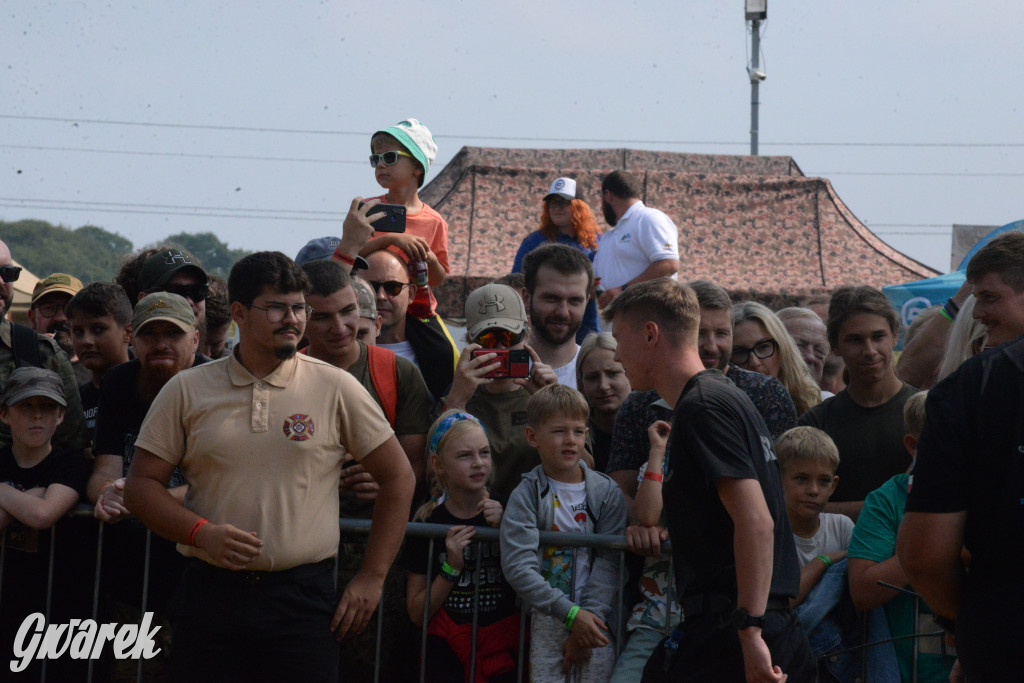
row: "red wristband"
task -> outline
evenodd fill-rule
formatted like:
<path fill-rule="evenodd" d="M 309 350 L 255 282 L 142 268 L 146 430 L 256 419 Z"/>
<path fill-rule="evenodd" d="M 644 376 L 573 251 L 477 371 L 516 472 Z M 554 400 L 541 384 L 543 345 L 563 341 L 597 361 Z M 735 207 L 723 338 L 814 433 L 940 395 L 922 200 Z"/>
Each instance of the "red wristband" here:
<path fill-rule="evenodd" d="M 663 476 L 661 473 L 649 472 L 645 472 L 642 479 L 660 482 L 664 481 L 663 480 Z"/>
<path fill-rule="evenodd" d="M 195 546 L 195 537 L 200 529 L 209 522 L 206 518 L 201 518 L 192 526 L 188 535 L 187 542 L 188 546 Z"/>
<path fill-rule="evenodd" d="M 345 263 L 351 266 L 355 266 L 355 259 L 343 253 L 336 249 L 333 255 L 344 263 Z"/>

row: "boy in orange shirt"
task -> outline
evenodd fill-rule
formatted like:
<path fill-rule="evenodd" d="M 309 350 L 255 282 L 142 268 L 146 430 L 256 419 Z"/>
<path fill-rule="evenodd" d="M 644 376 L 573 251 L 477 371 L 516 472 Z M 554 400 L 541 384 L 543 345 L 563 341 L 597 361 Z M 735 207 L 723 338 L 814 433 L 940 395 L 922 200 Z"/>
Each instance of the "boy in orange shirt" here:
<path fill-rule="evenodd" d="M 387 190 L 387 194 L 374 198 L 386 203 L 406 206 L 406 231 L 402 233 L 379 233 L 362 248 L 360 255 L 365 257 L 371 253 L 392 246 L 399 247 L 408 257 L 412 269 L 417 262 L 426 262 L 429 287 L 418 286 L 415 299 L 410 305 L 408 312 L 419 318 L 426 318 L 436 313 L 437 302 L 430 290 L 442 285 L 449 271 L 448 254 L 448 224 L 438 213 L 419 199 L 418 190 L 422 186 L 430 165 L 436 157 L 437 146 L 426 126 L 416 119 L 407 119 L 391 127 L 375 132 L 372 137 L 370 162 L 374 169 L 377 182 Z"/>

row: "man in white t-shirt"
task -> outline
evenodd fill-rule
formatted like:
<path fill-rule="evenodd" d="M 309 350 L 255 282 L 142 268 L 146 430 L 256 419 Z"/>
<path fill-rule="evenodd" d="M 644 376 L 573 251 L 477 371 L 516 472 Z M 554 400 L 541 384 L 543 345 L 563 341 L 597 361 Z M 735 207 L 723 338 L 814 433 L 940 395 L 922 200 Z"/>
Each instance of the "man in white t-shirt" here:
<path fill-rule="evenodd" d="M 589 258 L 580 250 L 564 244 L 548 243 L 530 252 L 523 260 L 525 287 L 523 297 L 530 324 L 529 343 L 544 363 L 550 365 L 558 378 L 558 383 L 576 389 L 576 359 L 580 348 L 576 341 L 576 335 L 582 320 L 594 279 L 594 273 Z"/>
<path fill-rule="evenodd" d="M 678 229 L 672 220 L 661 211 L 648 207 L 640 200 L 641 186 L 637 178 L 625 171 L 613 171 L 602 180 L 602 207 L 605 220 L 613 228 L 602 237 L 593 261 L 593 269 L 604 291 L 598 298 L 599 307 L 604 308 L 629 285 L 662 277 L 675 277 L 680 265 L 678 250 Z"/>

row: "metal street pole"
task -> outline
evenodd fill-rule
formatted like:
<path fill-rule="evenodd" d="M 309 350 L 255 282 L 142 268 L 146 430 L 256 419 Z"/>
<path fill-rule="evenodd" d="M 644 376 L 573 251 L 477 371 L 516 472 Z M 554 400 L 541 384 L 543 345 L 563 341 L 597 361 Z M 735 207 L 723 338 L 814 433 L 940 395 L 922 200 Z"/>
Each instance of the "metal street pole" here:
<path fill-rule="evenodd" d="M 764 78 L 759 68 L 759 57 L 760 43 L 759 28 L 761 23 L 760 19 L 752 19 L 752 60 L 748 71 L 751 84 L 751 123 L 750 134 L 751 138 L 750 153 L 753 157 L 758 155 L 758 132 L 759 83 Z"/>

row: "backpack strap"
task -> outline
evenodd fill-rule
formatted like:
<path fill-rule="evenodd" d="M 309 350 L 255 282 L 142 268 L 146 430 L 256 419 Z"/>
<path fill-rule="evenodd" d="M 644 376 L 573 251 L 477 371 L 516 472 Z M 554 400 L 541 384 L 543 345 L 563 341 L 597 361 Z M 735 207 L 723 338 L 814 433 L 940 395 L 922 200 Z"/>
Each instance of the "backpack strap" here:
<path fill-rule="evenodd" d="M 13 353 L 15 358 L 15 367 L 42 367 L 42 359 L 39 349 L 39 344 L 37 333 L 29 327 L 12 322 L 11 336 Z"/>
<path fill-rule="evenodd" d="M 395 353 L 388 349 L 367 345 L 368 365 L 373 386 L 380 400 L 383 411 L 390 425 L 393 429 L 396 423 L 398 390 L 397 365 Z"/>

